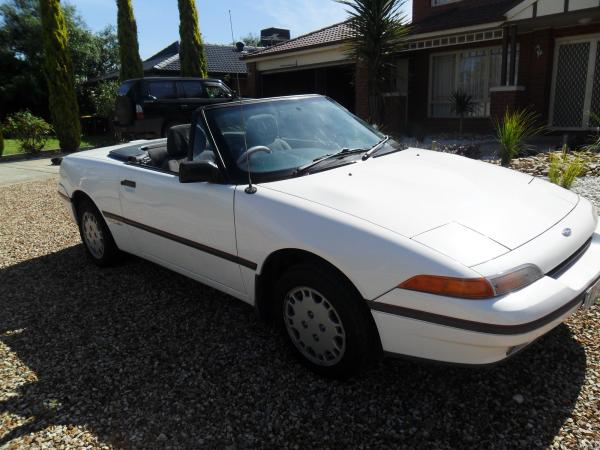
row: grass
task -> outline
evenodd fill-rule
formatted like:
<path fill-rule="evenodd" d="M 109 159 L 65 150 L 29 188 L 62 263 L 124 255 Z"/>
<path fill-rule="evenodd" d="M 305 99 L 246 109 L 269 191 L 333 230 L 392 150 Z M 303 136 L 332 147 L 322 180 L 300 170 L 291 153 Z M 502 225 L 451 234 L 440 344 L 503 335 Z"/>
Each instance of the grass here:
<path fill-rule="evenodd" d="M 110 136 L 104 135 L 97 135 L 93 136 L 82 136 L 80 149 L 84 150 L 103 146 L 107 146 L 115 143 L 114 139 Z M 23 154 L 20 148 L 20 145 L 18 141 L 14 139 L 4 139 L 5 147 L 1 156 L 6 156 L 10 155 Z M 59 150 L 60 148 L 58 139 L 53 137 L 48 140 L 42 152 L 47 151 Z"/>

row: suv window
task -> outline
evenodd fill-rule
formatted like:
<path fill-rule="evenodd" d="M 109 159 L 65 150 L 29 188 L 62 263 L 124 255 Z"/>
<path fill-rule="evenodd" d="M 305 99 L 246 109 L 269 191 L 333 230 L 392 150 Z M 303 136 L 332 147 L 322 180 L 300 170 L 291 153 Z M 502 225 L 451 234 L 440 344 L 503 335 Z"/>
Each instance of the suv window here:
<path fill-rule="evenodd" d="M 229 91 L 223 86 L 219 84 L 212 83 L 208 84 L 208 82 L 205 86 L 206 93 L 206 97 L 213 99 L 214 98 L 229 98 L 231 95 Z"/>
<path fill-rule="evenodd" d="M 182 81 L 178 82 L 180 89 L 183 93 L 184 98 L 204 98 L 204 87 L 202 82 L 198 81 Z"/>
<path fill-rule="evenodd" d="M 172 99 L 177 98 L 174 82 L 170 81 L 152 81 L 146 82 L 147 90 L 147 94 L 154 97 L 158 99 Z"/>
<path fill-rule="evenodd" d="M 119 96 L 126 96 L 129 92 L 131 88 L 135 83 L 135 81 L 129 81 L 122 83 L 119 87 L 117 94 Z"/>

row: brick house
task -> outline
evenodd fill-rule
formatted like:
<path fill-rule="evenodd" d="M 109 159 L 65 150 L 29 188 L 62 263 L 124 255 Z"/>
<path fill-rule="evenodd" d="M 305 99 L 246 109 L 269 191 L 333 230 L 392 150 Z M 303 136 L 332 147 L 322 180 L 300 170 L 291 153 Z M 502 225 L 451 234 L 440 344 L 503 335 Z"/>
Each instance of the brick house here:
<path fill-rule="evenodd" d="M 558 132 L 584 131 L 595 125 L 590 117 L 590 111 L 600 113 L 600 0 L 413 0 L 413 21 L 405 50 L 397 55 L 397 71 L 393 76 L 386 98 L 386 123 L 392 129 L 402 129 L 410 124 L 421 124 L 430 131 L 456 130 L 457 121 L 448 98 L 453 91 L 462 90 L 471 94 L 477 104 L 475 113 L 465 121 L 465 130 L 486 132 L 491 126 L 490 118 L 503 113 L 507 107 L 527 107 L 537 111 L 550 128 Z M 351 107 L 360 115 L 365 115 L 367 102 L 364 70 L 346 57 L 344 42 L 348 35 L 348 27 L 342 22 L 245 57 L 249 68 L 249 91 L 257 96 L 273 94 L 270 80 L 277 80 L 277 94 L 306 92 L 310 90 L 340 98 L 354 97 Z M 342 67 L 353 72 L 352 80 L 339 74 Z M 298 82 L 299 72 L 303 72 L 304 84 Z"/>

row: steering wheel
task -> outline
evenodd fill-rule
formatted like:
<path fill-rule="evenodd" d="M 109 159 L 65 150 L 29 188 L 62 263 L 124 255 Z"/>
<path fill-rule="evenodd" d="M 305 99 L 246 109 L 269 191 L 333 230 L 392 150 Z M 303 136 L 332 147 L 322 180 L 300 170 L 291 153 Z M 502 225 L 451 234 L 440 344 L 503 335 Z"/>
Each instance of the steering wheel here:
<path fill-rule="evenodd" d="M 273 152 L 272 151 L 269 147 L 265 146 L 259 145 L 250 148 L 240 155 L 236 162 L 238 166 L 242 165 L 245 161 L 249 161 L 251 156 L 256 153 L 260 153 L 262 152 L 271 154 Z"/>

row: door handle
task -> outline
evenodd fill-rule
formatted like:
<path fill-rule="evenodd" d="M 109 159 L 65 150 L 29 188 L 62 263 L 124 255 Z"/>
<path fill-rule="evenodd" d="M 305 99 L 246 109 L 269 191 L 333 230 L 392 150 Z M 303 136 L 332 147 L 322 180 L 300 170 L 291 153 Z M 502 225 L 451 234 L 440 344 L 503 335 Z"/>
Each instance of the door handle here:
<path fill-rule="evenodd" d="M 136 188 L 136 182 L 128 180 L 122 180 L 121 183 L 122 186 L 133 188 Z"/>

